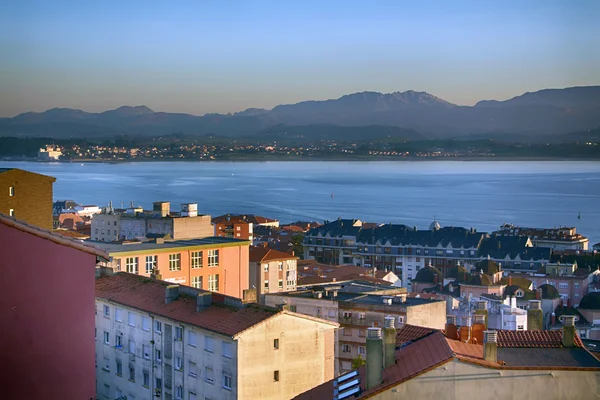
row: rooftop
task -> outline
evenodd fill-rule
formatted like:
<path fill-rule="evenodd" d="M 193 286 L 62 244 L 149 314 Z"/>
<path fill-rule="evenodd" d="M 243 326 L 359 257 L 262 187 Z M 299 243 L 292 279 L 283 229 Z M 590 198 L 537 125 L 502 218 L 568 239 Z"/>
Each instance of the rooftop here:
<path fill-rule="evenodd" d="M 335 265 L 335 266 L 320 264 L 303 263 L 298 265 L 298 271 L 301 276 L 298 280 L 298 285 L 304 285 L 320 283 L 335 282 L 351 280 L 358 280 L 383 284 L 389 284 L 391 283 L 382 279 L 391 272 L 380 270 L 375 270 L 359 266 L 349 265 Z"/>
<path fill-rule="evenodd" d="M 49 176 L 29 171 L 16 168 L 0 168 L 0 174 L 3 173 L 14 171 L 18 171 L 25 172 L 29 174 L 38 176 L 39 177 L 46 178 L 51 181 L 54 182 L 56 181 L 56 178 Z"/>
<path fill-rule="evenodd" d="M 252 262 L 274 261 L 285 260 L 294 260 L 299 258 L 287 253 L 285 253 L 277 250 L 262 246 L 256 247 L 252 246 L 254 247 L 250 247 L 249 254 L 249 261 Z"/>
<path fill-rule="evenodd" d="M 158 243 L 154 241 L 142 242 L 134 242 L 125 244 L 94 241 L 85 242 L 93 246 L 103 250 L 110 254 L 154 250 L 164 250 L 182 248 L 207 247 L 211 247 L 226 245 L 248 245 L 249 241 L 223 237 L 218 237 L 208 237 L 199 239 L 164 241 L 164 243 Z"/>

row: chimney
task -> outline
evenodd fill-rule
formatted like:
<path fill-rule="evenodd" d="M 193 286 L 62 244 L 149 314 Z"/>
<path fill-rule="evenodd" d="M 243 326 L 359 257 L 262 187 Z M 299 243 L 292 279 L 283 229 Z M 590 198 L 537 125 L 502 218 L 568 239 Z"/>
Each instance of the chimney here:
<path fill-rule="evenodd" d="M 512 310 L 517 308 L 517 300 L 516 296 L 512 296 L 511 295 L 510 300 L 511 312 Z"/>
<path fill-rule="evenodd" d="M 484 331 L 484 340 L 483 355 L 485 360 L 493 363 L 497 363 L 497 332 L 492 330 Z"/>
<path fill-rule="evenodd" d="M 508 278 L 508 286 L 512 286 L 512 275 L 509 275 Z"/>
<path fill-rule="evenodd" d="M 168 304 L 175 300 L 179 299 L 179 285 L 169 285 L 166 287 L 165 294 L 165 304 Z"/>
<path fill-rule="evenodd" d="M 536 330 L 543 330 L 543 312 L 541 309 L 541 300 L 529 300 L 529 307 L 527 311 L 527 330 L 533 331 Z"/>
<path fill-rule="evenodd" d="M 436 286 L 438 283 L 439 278 L 438 276 L 435 272 L 433 278 L 433 282 Z"/>
<path fill-rule="evenodd" d="M 563 347 L 574 347 L 575 335 L 576 335 L 575 330 L 575 322 L 576 316 L 572 315 L 562 315 L 561 319 L 563 323 L 562 338 L 562 343 Z"/>
<path fill-rule="evenodd" d="M 487 310 L 487 301 L 485 300 L 478 300 L 477 305 L 477 310 L 480 311 Z"/>
<path fill-rule="evenodd" d="M 445 329 L 446 333 L 446 336 L 451 339 L 457 339 L 458 335 L 458 331 L 456 323 L 456 316 L 454 315 L 447 315 L 447 320 Z"/>
<path fill-rule="evenodd" d="M 201 292 L 197 294 L 196 303 L 196 312 L 199 312 L 211 306 L 212 304 L 212 293 L 210 292 Z"/>
<path fill-rule="evenodd" d="M 556 316 L 554 312 L 552 312 L 551 317 L 551 325 L 555 325 L 556 323 Z"/>
<path fill-rule="evenodd" d="M 383 359 L 383 346 L 381 332 L 381 328 L 375 327 L 367 328 L 366 350 L 367 354 L 366 363 L 366 381 L 367 390 L 370 390 L 381 385 L 382 381 Z"/>
<path fill-rule="evenodd" d="M 385 361 L 384 368 L 388 367 L 395 364 L 396 337 L 395 320 L 394 316 L 386 316 L 384 326 L 384 349 Z"/>
<path fill-rule="evenodd" d="M 313 294 L 315 298 L 320 299 L 322 298 L 322 293 L 324 292 L 320 291 L 315 291 Z"/>

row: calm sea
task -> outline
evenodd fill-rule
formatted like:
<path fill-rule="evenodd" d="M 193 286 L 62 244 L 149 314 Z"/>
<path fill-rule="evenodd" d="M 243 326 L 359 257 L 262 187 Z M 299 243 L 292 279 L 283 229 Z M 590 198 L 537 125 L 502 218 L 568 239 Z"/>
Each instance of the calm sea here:
<path fill-rule="evenodd" d="M 0 167 L 16 167 L 57 177 L 53 192 L 56 199 L 71 199 L 80 203 L 106 205 L 110 200 L 117 207 L 131 202 L 149 209 L 153 201 L 170 200 L 175 211 L 181 202 L 198 202 L 200 212 L 215 215 L 227 213 L 251 213 L 278 218 L 284 223 L 296 220 L 323 220 L 341 217 L 373 222 L 400 223 L 425 229 L 435 217 L 442 225 L 473 227 L 482 231 L 496 230 L 503 222 L 536 227 L 574 225 L 594 243 L 600 241 L 600 162 L 537 162 L 418 161 L 414 162 L 151 162 L 114 164 L 92 163 L 52 163 L 0 162 Z"/>

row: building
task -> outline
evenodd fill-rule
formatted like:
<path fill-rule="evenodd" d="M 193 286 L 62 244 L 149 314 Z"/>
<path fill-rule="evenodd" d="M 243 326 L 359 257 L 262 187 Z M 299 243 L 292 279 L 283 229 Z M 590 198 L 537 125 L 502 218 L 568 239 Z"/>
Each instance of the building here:
<path fill-rule="evenodd" d="M 16 218 L 29 224 L 35 225 L 46 230 L 52 230 L 53 226 L 52 211 L 53 204 L 52 200 L 53 192 L 53 183 L 57 180 L 52 177 L 14 168 L 0 168 L 0 213 Z"/>
<path fill-rule="evenodd" d="M 160 237 L 178 240 L 202 238 L 214 236 L 214 229 L 209 215 L 198 215 L 197 204 L 193 203 L 182 204 L 180 212 L 170 212 L 170 202 L 154 202 L 152 210 L 147 211 L 133 205 L 125 210 L 116 210 L 110 205 L 104 209 L 102 213 L 95 215 L 92 221 L 91 234 L 93 240 L 109 242 L 145 237 Z"/>
<path fill-rule="evenodd" d="M 493 234 L 484 239 L 479 248 L 479 255 L 481 259 L 490 259 L 498 263 L 501 263 L 504 270 L 509 271 L 521 272 L 526 271 L 535 271 L 543 267 L 550 261 L 553 249 L 546 247 L 534 246 L 532 239 L 526 236 L 512 236 Z"/>
<path fill-rule="evenodd" d="M 575 227 L 541 228 L 531 228 L 521 227 L 510 224 L 505 224 L 501 226 L 499 231 L 493 233 L 503 236 L 525 236 L 530 238 L 534 246 L 550 248 L 556 250 L 588 250 L 589 242 L 588 238 L 580 234 L 578 234 Z"/>
<path fill-rule="evenodd" d="M 72 211 L 78 204 L 76 203 L 72 200 L 61 200 L 53 203 L 53 215 L 57 216 L 64 212 L 65 211 Z"/>
<path fill-rule="evenodd" d="M 253 233 L 253 224 L 241 219 L 227 220 L 220 222 L 215 222 L 214 218 L 212 222 L 213 222 L 215 230 L 215 236 L 235 238 L 253 241 L 254 240 Z"/>
<path fill-rule="evenodd" d="M 89 399 L 95 396 L 94 341 L 93 290 L 94 272 L 97 260 L 108 256 L 101 251 L 73 240 L 62 237 L 33 225 L 0 214 L 0 254 L 2 261 L 2 278 L 0 282 L 0 317 L 3 327 L 0 331 L 0 352 L 5 367 L 2 376 L 2 399 Z"/>
<path fill-rule="evenodd" d="M 385 316 L 393 316 L 399 325 L 407 323 L 439 329 L 443 329 L 446 319 L 446 302 L 440 300 L 407 296 L 406 289 L 390 286 L 358 281 L 348 281 L 335 284 L 325 284 L 302 287 L 293 292 L 265 295 L 265 304 L 271 306 L 284 306 L 293 311 L 319 318 L 323 318 L 341 323 L 336 342 L 336 358 L 337 364 L 336 373 L 352 370 L 352 361 L 359 356 L 364 358 L 366 349 L 365 344 L 367 328 L 371 326 L 383 326 Z"/>
<path fill-rule="evenodd" d="M 592 249 L 596 251 L 600 251 L 600 242 L 595 244 L 594 244 L 592 248 Z"/>
<path fill-rule="evenodd" d="M 47 146 L 44 148 L 40 148 L 38 152 L 38 159 L 44 161 L 54 161 L 58 160 L 62 156 L 62 152 L 59 147 L 55 146 Z"/>
<path fill-rule="evenodd" d="M 251 247 L 249 251 L 249 283 L 251 288 L 256 288 L 258 298 L 262 301 L 264 294 L 269 293 L 287 292 L 296 290 L 297 278 L 297 263 L 298 257 L 262 246 Z"/>
<path fill-rule="evenodd" d="M 166 241 L 161 239 L 145 242 L 121 243 L 89 242 L 109 254 L 111 261 L 105 265 L 116 271 L 122 271 L 147 277 L 155 275 L 168 282 L 191 286 L 195 288 L 208 290 L 239 298 L 243 298 L 243 291 L 249 288 L 249 242 L 226 238 L 210 237 L 201 239 Z"/>
<path fill-rule="evenodd" d="M 299 278 L 298 285 L 303 286 L 320 283 L 332 283 L 345 281 L 358 280 L 386 285 L 390 284 L 397 287 L 402 287 L 401 280 L 394 272 L 351 265 L 329 265 L 317 263 L 315 260 L 302 260 L 298 262 Z"/>
<path fill-rule="evenodd" d="M 95 205 L 77 205 L 72 209 L 74 210 L 68 210 L 65 212 L 69 213 L 73 212 L 79 216 L 82 217 L 86 217 L 90 218 L 97 214 L 101 213 L 103 211 L 102 210 L 99 206 Z"/>
<path fill-rule="evenodd" d="M 151 279 L 142 279 L 132 274 L 118 273 L 113 275 L 99 277 L 96 281 L 96 345 L 98 398 L 115 399 L 125 395 L 129 399 L 180 399 L 193 400 L 216 399 L 287 399 L 333 378 L 334 377 L 334 332 L 338 324 L 282 310 L 261 306 L 230 297 Z"/>
<path fill-rule="evenodd" d="M 411 327 L 401 328 L 397 334 L 391 319 L 384 329 L 378 327 L 368 328 L 366 365 L 314 388 L 296 397 L 297 400 L 348 399 L 448 398 L 501 399 L 515 398 L 534 399 L 588 399 L 597 398 L 600 391 L 600 361 L 587 350 L 570 323 L 561 331 L 520 331 L 516 332 L 487 330 L 482 332 L 482 343 L 467 343 L 446 336 L 440 331 Z"/>

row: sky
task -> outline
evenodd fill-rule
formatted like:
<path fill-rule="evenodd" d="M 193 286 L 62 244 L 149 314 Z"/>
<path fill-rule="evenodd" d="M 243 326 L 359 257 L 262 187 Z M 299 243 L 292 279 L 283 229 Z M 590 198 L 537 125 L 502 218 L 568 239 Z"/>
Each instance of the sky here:
<path fill-rule="evenodd" d="M 310 0 L 294 1 L 140 1 L 22 0 L 0 3 L 0 117 L 10 117 L 26 111 L 41 111 L 59 106 L 97 112 L 125 105 L 145 105 L 157 111 L 197 114 L 236 112 L 251 107 L 267 108 L 305 100 L 322 100 L 362 91 L 392 92 L 410 90 L 425 91 L 456 104 L 471 105 L 482 99 L 502 100 L 540 89 L 600 84 L 600 0 L 538 1 L 487 0 L 467 1 L 314 1 Z"/>

